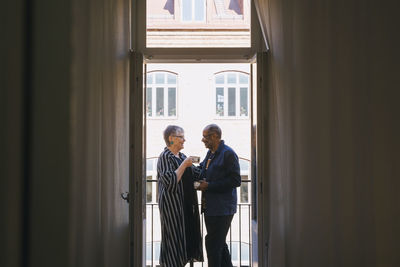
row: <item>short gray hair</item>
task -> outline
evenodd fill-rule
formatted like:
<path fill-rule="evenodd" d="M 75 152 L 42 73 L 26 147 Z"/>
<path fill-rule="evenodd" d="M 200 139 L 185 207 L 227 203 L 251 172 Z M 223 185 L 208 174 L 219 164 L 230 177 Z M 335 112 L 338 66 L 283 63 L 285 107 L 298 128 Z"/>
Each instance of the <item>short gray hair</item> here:
<path fill-rule="evenodd" d="M 169 146 L 170 144 L 169 140 L 169 136 L 176 134 L 179 132 L 184 132 L 183 128 L 175 125 L 171 125 L 167 126 L 163 133 L 163 135 L 166 145 Z"/>
<path fill-rule="evenodd" d="M 211 134 L 216 134 L 218 138 L 220 138 L 221 140 L 222 135 L 222 131 L 220 127 L 218 125 L 214 124 L 211 124 L 207 125 L 204 129 L 208 131 Z"/>

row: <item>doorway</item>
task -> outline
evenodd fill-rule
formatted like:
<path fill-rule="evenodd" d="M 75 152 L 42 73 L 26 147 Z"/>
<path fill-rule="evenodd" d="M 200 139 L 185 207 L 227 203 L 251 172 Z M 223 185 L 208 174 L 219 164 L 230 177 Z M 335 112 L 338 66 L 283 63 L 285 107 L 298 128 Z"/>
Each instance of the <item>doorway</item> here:
<path fill-rule="evenodd" d="M 233 266 L 251 266 L 251 209 L 252 190 L 251 169 L 251 86 L 251 64 L 178 64 L 149 64 L 145 66 L 146 76 L 144 90 L 146 121 L 146 156 L 145 203 L 146 209 L 145 236 L 145 266 L 159 266 L 159 259 L 161 235 L 158 205 L 157 162 L 158 156 L 163 150 L 165 146 L 162 134 L 167 125 L 179 125 L 185 130 L 185 147 L 181 152 L 188 156 L 199 156 L 202 160 L 207 152 L 201 140 L 203 127 L 213 122 L 222 128 L 222 139 L 235 150 L 239 158 L 242 181 L 241 186 L 237 188 L 238 204 L 236 213 L 227 236 L 228 247 L 231 253 Z M 193 266 L 208 266 L 205 252 L 204 239 L 206 232 L 203 215 L 201 218 L 201 229 L 203 240 L 204 262 L 195 262 Z M 200 204 L 200 192 L 198 198 Z"/>
<path fill-rule="evenodd" d="M 179 10 L 178 1 L 166 1 L 167 5 L 158 6 L 150 0 L 145 1 L 133 1 L 131 6 L 132 22 L 131 78 L 130 111 L 130 123 L 130 186 L 131 254 L 130 258 L 131 266 L 157 266 L 159 251 L 159 236 L 155 227 L 159 214 L 157 203 L 156 161 L 164 146 L 162 132 L 168 124 L 178 125 L 184 128 L 187 140 L 183 154 L 205 157 L 206 150 L 200 140 L 204 126 L 213 122 L 222 127 L 222 139 L 235 150 L 241 159 L 242 187 L 237 189 L 238 200 L 248 211 L 239 210 L 234 217 L 232 225 L 241 225 L 249 219 L 249 231 L 234 227 L 227 237 L 234 262 L 238 266 L 263 266 L 264 248 L 258 246 L 268 239 L 265 224 L 267 213 L 263 214 L 263 202 L 267 196 L 262 194 L 262 182 L 259 177 L 263 177 L 265 168 L 259 168 L 259 163 L 265 155 L 263 143 L 257 141 L 259 136 L 266 136 L 264 124 L 257 121 L 257 112 L 262 119 L 267 108 L 260 101 L 263 89 L 258 81 L 257 73 L 262 73 L 261 52 L 265 48 L 257 18 L 253 1 L 236 1 L 240 7 L 231 10 L 222 7 L 226 1 L 200 1 L 205 8 L 204 16 L 210 18 L 192 25 L 184 22 L 184 29 L 178 29 L 184 10 Z M 192 79 L 186 79 L 183 74 L 189 66 L 200 69 L 194 71 Z M 213 44 L 201 45 L 187 42 L 196 41 L 198 36 L 201 42 L 215 41 L 221 44 L 226 41 L 222 46 Z M 247 77 L 248 81 L 247 94 L 239 82 Z M 237 131 L 234 126 L 248 124 L 243 132 Z M 155 45 L 154 41 L 166 41 L 168 45 Z M 246 136 L 247 140 L 235 143 L 235 139 Z M 225 24 L 226 19 L 233 19 L 235 23 Z M 186 39 L 185 31 L 190 31 L 190 40 Z M 217 10 L 212 8 L 217 2 L 221 4 Z M 240 153 L 241 149 L 246 146 L 248 152 Z M 234 45 L 234 40 L 246 40 Z M 236 68 L 240 64 L 245 65 L 244 69 Z M 185 93 L 190 101 L 183 101 Z M 184 40 L 181 44 L 171 42 Z M 195 92 L 190 95 L 191 86 Z M 216 35 L 224 37 L 216 39 Z M 198 78 L 205 80 L 196 82 Z"/>

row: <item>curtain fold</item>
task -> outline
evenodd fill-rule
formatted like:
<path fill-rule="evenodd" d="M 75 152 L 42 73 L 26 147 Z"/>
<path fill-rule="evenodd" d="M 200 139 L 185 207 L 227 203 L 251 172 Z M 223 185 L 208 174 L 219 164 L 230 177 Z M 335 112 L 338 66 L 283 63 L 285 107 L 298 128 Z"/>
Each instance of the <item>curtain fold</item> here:
<path fill-rule="evenodd" d="M 263 36 L 263 37 L 267 50 L 269 50 L 269 42 L 271 37 L 269 27 L 270 29 L 269 19 L 268 21 L 269 16 L 268 12 L 269 8 L 269 0 L 254 0 L 255 5 L 257 13 L 257 15 Z"/>

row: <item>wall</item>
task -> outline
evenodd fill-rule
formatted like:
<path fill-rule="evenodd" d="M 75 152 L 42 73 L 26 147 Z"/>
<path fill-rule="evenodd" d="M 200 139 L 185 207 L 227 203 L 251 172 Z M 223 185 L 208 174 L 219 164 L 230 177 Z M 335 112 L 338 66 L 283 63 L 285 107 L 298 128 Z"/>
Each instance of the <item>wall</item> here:
<path fill-rule="evenodd" d="M 177 117 L 173 119 L 161 119 L 157 118 L 153 119 L 147 117 L 147 123 L 146 127 L 147 135 L 147 153 L 146 157 L 158 157 L 165 146 L 165 142 L 162 133 L 168 124 L 178 125 L 184 128 L 185 132 L 185 148 L 181 151 L 187 155 L 198 155 L 203 159 L 208 151 L 201 142 L 202 136 L 202 132 L 205 126 L 211 123 L 216 123 L 222 128 L 222 139 L 235 150 L 239 157 L 250 159 L 250 117 L 237 119 L 217 118 L 215 114 L 215 93 L 214 74 L 223 71 L 239 71 L 250 74 L 249 64 L 147 64 L 147 72 L 155 70 L 167 70 L 177 74 Z"/>
<path fill-rule="evenodd" d="M 238 1 L 224 0 L 220 1 L 214 0 L 208 0 L 195 3 L 204 5 L 204 17 L 196 19 L 189 14 L 191 19 L 187 18 L 187 12 L 184 6 L 185 2 L 168 0 L 163 1 L 155 0 L 150 0 L 145 2 L 147 3 L 147 14 L 149 15 L 146 26 L 147 28 L 147 46 L 150 47 L 237 47 L 250 47 L 250 0 Z"/>
<path fill-rule="evenodd" d="M 400 201 L 398 192 L 400 172 L 398 161 L 399 145 L 399 84 L 398 65 L 399 59 L 397 31 L 398 20 L 394 1 L 373 2 L 369 1 L 256 1 L 270 47 L 266 72 L 268 92 L 270 137 L 269 206 L 270 211 L 269 266 L 400 266 L 399 241 Z"/>

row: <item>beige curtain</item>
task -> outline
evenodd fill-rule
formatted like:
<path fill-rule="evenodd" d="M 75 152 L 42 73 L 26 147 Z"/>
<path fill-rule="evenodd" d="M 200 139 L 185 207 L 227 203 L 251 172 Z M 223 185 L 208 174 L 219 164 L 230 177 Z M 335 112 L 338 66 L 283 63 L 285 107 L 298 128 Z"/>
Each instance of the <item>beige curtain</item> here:
<path fill-rule="evenodd" d="M 255 0 L 260 23 L 270 48 L 263 72 L 267 92 L 264 102 L 269 106 L 269 113 L 266 119 L 269 126 L 269 155 L 266 163 L 270 168 L 268 177 L 263 178 L 269 189 L 269 202 L 266 208 L 269 213 L 269 231 L 263 253 L 268 255 L 269 266 L 333 266 L 400 266 L 400 257 L 397 252 L 400 235 L 400 198 L 398 193 L 400 172 L 398 160 L 400 130 L 398 116 L 400 109 L 398 104 L 400 83 L 398 72 L 399 53 L 398 20 L 396 1 L 379 2 L 350 0 L 310 0 L 306 1 L 286 0 Z"/>

